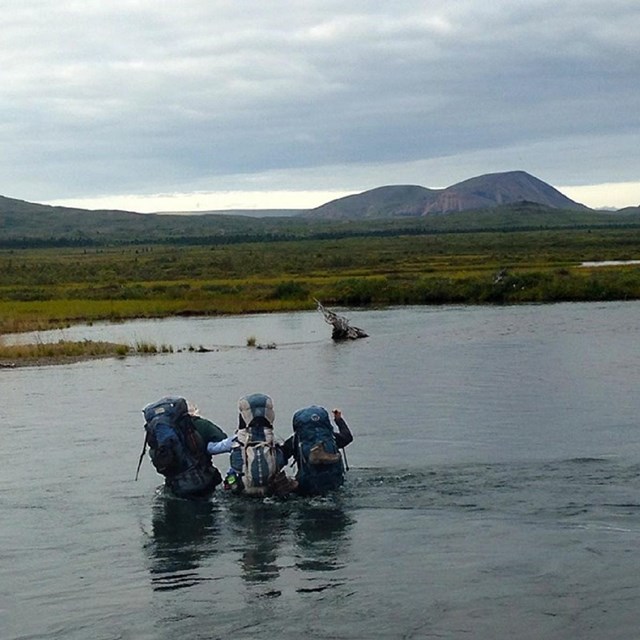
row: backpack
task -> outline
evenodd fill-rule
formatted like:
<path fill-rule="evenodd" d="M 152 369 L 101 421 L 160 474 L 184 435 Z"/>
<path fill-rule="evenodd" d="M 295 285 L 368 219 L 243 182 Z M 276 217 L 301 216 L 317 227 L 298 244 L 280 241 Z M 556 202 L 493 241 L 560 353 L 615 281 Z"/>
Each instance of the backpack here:
<path fill-rule="evenodd" d="M 237 444 L 231 454 L 232 466 L 241 473 L 244 492 L 248 495 L 259 496 L 265 496 L 271 493 L 271 483 L 278 470 L 277 453 L 273 428 L 272 424 L 275 417 L 272 400 L 269 396 L 262 394 L 252 394 L 239 400 L 240 426 L 236 434 Z"/>
<path fill-rule="evenodd" d="M 293 415 L 294 445 L 298 470 L 296 475 L 299 485 L 298 489 L 299 493 L 308 495 L 321 494 L 339 488 L 344 482 L 344 467 L 342 457 L 337 446 L 332 425 L 327 411 L 322 407 L 313 405 L 299 410 Z"/>
<path fill-rule="evenodd" d="M 149 455 L 156 471 L 165 477 L 167 485 L 177 496 L 197 495 L 211 490 L 221 479 L 218 471 L 214 468 L 205 452 L 204 442 L 194 427 L 188 411 L 186 399 L 180 397 L 165 397 L 144 407 L 146 442 L 149 446 Z"/>

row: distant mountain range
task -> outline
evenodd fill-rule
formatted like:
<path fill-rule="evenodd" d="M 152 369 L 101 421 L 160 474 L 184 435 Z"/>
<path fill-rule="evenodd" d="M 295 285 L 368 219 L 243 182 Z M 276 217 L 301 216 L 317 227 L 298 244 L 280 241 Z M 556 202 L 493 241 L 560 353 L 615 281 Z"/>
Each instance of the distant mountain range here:
<path fill-rule="evenodd" d="M 173 214 L 150 214 L 113 210 L 91 210 L 38 204 L 0 196 L 0 247 L 75 245 L 121 243 L 169 242 L 217 242 L 221 243 L 314 237 L 334 237 L 349 234 L 389 234 L 416 227 L 440 231 L 453 230 L 551 228 L 639 224 L 640 207 L 631 207 L 615 212 L 595 211 L 570 199 L 551 186 L 523 171 L 480 175 L 443 189 L 431 189 L 414 185 L 398 185 L 384 186 L 335 200 L 311 210 L 250 210 L 198 212 L 198 215 Z"/>
<path fill-rule="evenodd" d="M 537 204 L 556 209 L 589 211 L 588 207 L 572 200 L 550 185 L 523 171 L 487 174 L 472 178 L 443 189 L 432 189 L 411 185 L 396 185 L 379 187 L 368 191 L 334 200 L 302 214 L 307 217 L 333 219 L 347 219 L 434 215 L 471 210 L 480 210 L 524 202 Z"/>

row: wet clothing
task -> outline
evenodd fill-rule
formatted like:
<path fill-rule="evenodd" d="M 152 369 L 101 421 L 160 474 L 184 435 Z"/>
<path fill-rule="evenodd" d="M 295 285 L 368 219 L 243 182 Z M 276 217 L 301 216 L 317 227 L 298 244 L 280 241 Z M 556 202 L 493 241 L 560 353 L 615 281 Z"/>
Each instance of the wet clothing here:
<path fill-rule="evenodd" d="M 342 417 L 334 419 L 335 423 L 338 428 L 338 432 L 334 432 L 337 447 L 340 449 L 344 448 L 353 441 L 353 436 L 347 424 L 344 419 Z M 296 462 L 298 462 L 297 457 L 298 453 L 295 444 L 295 434 L 292 434 L 279 448 L 284 460 L 282 466 L 285 466 L 292 456 Z"/>

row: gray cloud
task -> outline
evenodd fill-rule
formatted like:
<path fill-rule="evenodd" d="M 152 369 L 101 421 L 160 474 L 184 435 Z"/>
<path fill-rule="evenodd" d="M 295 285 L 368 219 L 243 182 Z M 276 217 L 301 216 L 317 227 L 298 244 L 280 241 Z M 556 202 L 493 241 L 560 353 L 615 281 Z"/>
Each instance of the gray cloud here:
<path fill-rule="evenodd" d="M 275 187 L 358 189 L 389 182 L 417 182 L 431 187 L 487 171 L 523 168 L 555 184 L 636 180 L 640 139 L 640 88 L 636 80 L 640 59 L 640 8 L 636 0 L 498 1 L 398 1 L 393 3 L 259 0 L 236 2 L 190 0 L 168 7 L 149 0 L 70 1 L 9 0 L 0 17 L 3 36 L 0 46 L 0 133 L 2 141 L 0 193 L 28 199 L 49 199 L 100 194 L 240 188 L 271 178 Z"/>

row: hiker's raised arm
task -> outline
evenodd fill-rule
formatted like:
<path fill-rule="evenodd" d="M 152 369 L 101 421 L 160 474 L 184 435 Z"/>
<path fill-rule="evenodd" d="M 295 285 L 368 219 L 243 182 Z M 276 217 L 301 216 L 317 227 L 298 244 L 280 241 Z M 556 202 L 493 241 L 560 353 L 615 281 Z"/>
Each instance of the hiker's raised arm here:
<path fill-rule="evenodd" d="M 347 424 L 342 416 L 342 413 L 340 409 L 334 409 L 332 412 L 336 425 L 338 428 L 338 433 L 335 435 L 338 448 L 344 448 L 353 441 L 353 436 Z"/>

